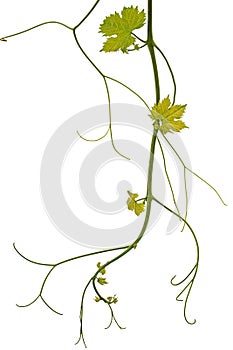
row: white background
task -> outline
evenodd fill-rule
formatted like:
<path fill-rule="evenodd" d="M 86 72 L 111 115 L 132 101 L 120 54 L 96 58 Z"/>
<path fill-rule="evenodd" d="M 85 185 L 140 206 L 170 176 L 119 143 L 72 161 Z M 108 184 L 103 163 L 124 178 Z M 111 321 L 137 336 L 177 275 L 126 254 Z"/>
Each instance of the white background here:
<path fill-rule="evenodd" d="M 194 2 L 165 0 L 154 2 L 154 24 L 155 40 L 167 54 L 176 75 L 178 87 L 177 102 L 189 104 L 185 119 L 190 128 L 181 134 L 191 157 L 193 168 L 217 187 L 229 205 L 225 208 L 207 187 L 195 180 L 189 219 L 197 233 L 201 249 L 200 268 L 188 306 L 188 314 L 197 318 L 197 324 L 189 327 L 182 318 L 182 305 L 174 300 L 179 290 L 170 286 L 169 280 L 176 272 L 182 278 L 192 264 L 193 250 L 188 231 L 167 236 L 162 230 L 155 230 L 146 237 L 135 252 L 120 261 L 109 269 L 109 293 L 115 291 L 121 300 L 115 309 L 119 321 L 128 328 L 122 332 L 114 326 L 107 331 L 103 329 L 110 316 L 103 306 L 91 302 L 94 295 L 91 290 L 86 297 L 85 331 L 89 349 L 144 348 L 166 350 L 172 346 L 181 350 L 202 348 L 223 349 L 232 349 L 233 343 L 231 335 L 233 306 L 232 299 L 232 181 L 232 111 L 232 33 L 231 2 L 227 0 L 220 1 L 198 0 Z M 1 270 L 0 311 L 1 327 L 0 345 L 4 349 L 73 349 L 79 330 L 78 316 L 81 292 L 98 259 L 91 259 L 66 265 L 56 270 L 49 281 L 45 292 L 47 300 L 58 310 L 64 312 L 63 318 L 54 314 L 39 302 L 26 309 L 17 309 L 15 303 L 27 303 L 37 295 L 42 280 L 47 270 L 25 262 L 13 251 L 12 242 L 16 242 L 19 249 L 27 256 L 40 261 L 53 262 L 90 251 L 64 238 L 51 223 L 44 210 L 40 197 L 39 180 L 40 162 L 45 147 L 53 132 L 66 120 L 83 109 L 107 102 L 102 79 L 80 53 L 70 31 L 55 25 L 49 25 L 0 44 L 1 70 L 0 92 L 1 134 L 1 244 L 0 248 Z M 137 5 L 141 8 L 146 8 L 146 1 L 103 1 L 79 31 L 80 41 L 90 55 L 106 74 L 116 77 L 132 86 L 145 97 L 151 106 L 154 102 L 153 80 L 147 50 L 127 55 L 98 53 L 103 39 L 98 33 L 98 26 L 106 15 L 127 5 Z M 91 7 L 92 1 L 29 1 L 1 0 L 0 36 L 7 35 L 48 20 L 59 20 L 73 27 Z M 114 84 L 111 85 L 112 102 L 141 103 L 135 98 Z M 162 96 L 171 93 L 172 85 L 163 63 L 159 60 L 161 72 Z"/>

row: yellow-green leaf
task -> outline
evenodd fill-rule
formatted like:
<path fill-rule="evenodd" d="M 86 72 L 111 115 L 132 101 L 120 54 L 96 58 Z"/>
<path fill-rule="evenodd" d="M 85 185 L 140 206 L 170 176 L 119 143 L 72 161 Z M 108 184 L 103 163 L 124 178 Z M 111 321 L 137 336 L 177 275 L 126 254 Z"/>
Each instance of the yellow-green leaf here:
<path fill-rule="evenodd" d="M 135 212 L 136 215 L 138 216 L 143 212 L 145 208 L 145 204 L 143 203 L 139 203 L 134 200 L 138 197 L 138 194 L 132 193 L 129 191 L 128 190 L 129 197 L 127 201 L 128 209 Z"/>
<path fill-rule="evenodd" d="M 106 278 L 101 277 L 100 276 L 97 280 L 98 283 L 102 285 L 108 284 L 108 281 L 107 283 Z"/>
<path fill-rule="evenodd" d="M 101 51 L 110 52 L 121 50 L 126 53 L 128 52 L 127 50 L 131 45 L 135 44 L 136 38 L 132 35 L 132 31 L 140 28 L 144 25 L 145 21 L 145 13 L 143 9 L 140 13 L 137 7 L 130 6 L 132 7 L 124 7 L 120 14 L 116 12 L 105 18 L 103 22 L 100 26 L 100 33 L 109 38 L 104 43 Z"/>
<path fill-rule="evenodd" d="M 186 105 L 172 105 L 171 107 L 171 102 L 169 96 L 168 96 L 160 102 L 152 107 L 152 112 L 150 116 L 154 121 L 153 125 L 156 130 L 160 130 L 161 132 L 165 134 L 168 132 L 178 132 L 187 127 L 184 122 L 180 120 L 184 113 L 186 108 Z"/>

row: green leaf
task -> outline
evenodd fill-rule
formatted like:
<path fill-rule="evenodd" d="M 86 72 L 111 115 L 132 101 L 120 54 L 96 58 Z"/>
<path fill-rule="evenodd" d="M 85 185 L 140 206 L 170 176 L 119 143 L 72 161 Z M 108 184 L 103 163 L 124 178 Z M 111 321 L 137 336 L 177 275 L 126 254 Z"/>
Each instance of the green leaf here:
<path fill-rule="evenodd" d="M 164 135 L 168 132 L 179 132 L 183 129 L 187 127 L 184 122 L 180 120 L 184 113 L 187 105 L 175 105 L 171 106 L 171 102 L 169 96 L 157 104 L 155 104 L 152 108 L 152 112 L 150 116 L 154 121 L 154 127 L 156 130 L 160 130 Z"/>
<path fill-rule="evenodd" d="M 103 45 L 103 47 L 101 51 L 110 52 L 121 50 L 126 53 L 128 48 L 135 43 L 135 38 L 132 34 L 133 30 L 141 28 L 145 23 L 145 13 L 143 9 L 140 13 L 137 7 L 130 6 L 132 7 L 124 7 L 120 14 L 116 12 L 105 18 L 103 22 L 100 26 L 100 30 L 99 32 L 103 34 L 103 36 L 109 37 Z"/>
<path fill-rule="evenodd" d="M 108 281 L 107 283 L 106 278 L 101 277 L 100 276 L 97 280 L 98 283 L 102 285 L 108 284 Z"/>
<path fill-rule="evenodd" d="M 101 299 L 97 296 L 94 298 L 95 302 L 99 302 L 100 300 Z"/>
<path fill-rule="evenodd" d="M 134 200 L 138 197 L 138 194 L 132 193 L 129 191 L 128 190 L 129 197 L 127 201 L 128 209 L 135 212 L 136 215 L 138 216 L 143 212 L 145 208 L 145 204 L 143 203 L 139 203 Z"/>

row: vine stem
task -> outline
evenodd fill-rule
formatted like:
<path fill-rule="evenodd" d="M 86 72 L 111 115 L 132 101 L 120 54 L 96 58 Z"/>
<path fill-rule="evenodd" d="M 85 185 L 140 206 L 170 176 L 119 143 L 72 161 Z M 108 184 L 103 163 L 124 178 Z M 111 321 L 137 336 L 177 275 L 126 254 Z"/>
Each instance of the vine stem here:
<path fill-rule="evenodd" d="M 160 87 L 158 70 L 157 65 L 154 48 L 153 31 L 153 13 L 152 0 L 148 0 L 148 17 L 147 36 L 147 44 L 151 58 L 154 74 L 154 79 L 156 95 L 156 104 L 158 104 L 160 100 Z"/>
<path fill-rule="evenodd" d="M 108 305 L 109 305 L 108 301 L 99 293 L 97 289 L 95 284 L 95 280 L 100 272 L 104 269 L 111 264 L 115 262 L 124 256 L 137 246 L 137 245 L 144 235 L 146 231 L 148 224 L 150 216 L 153 197 L 152 192 L 152 185 L 154 160 L 155 150 L 155 146 L 157 138 L 158 131 L 153 128 L 153 132 L 151 141 L 147 180 L 147 203 L 145 217 L 141 230 L 138 236 L 135 241 L 120 254 L 111 260 L 102 265 L 90 279 L 84 289 L 81 302 L 80 311 L 80 335 L 79 339 L 76 344 L 82 339 L 85 345 L 84 337 L 83 332 L 83 311 L 85 294 L 87 289 L 92 281 L 94 289 L 95 290 L 99 298 Z M 152 24 L 152 0 L 148 0 L 148 14 L 147 37 L 147 42 L 152 64 L 154 75 L 155 88 L 156 96 L 156 103 L 158 103 L 160 99 L 160 90 L 159 77 L 156 59 L 154 50 L 154 46 Z M 113 313 L 111 317 L 114 317 Z"/>
<path fill-rule="evenodd" d="M 90 279 L 86 285 L 82 296 L 80 310 L 80 336 L 76 344 L 82 339 L 84 341 L 83 328 L 83 316 L 84 300 L 87 289 L 91 282 L 93 282 L 93 287 L 100 299 L 108 305 L 109 305 L 108 301 L 99 293 L 95 285 L 95 280 L 100 272 L 108 266 L 115 262 L 127 254 L 133 249 L 135 248 L 144 235 L 146 231 L 150 217 L 152 201 L 153 200 L 152 193 L 152 180 L 154 160 L 155 146 L 157 138 L 157 130 L 154 130 L 151 142 L 150 155 L 148 171 L 147 182 L 147 203 L 145 217 L 143 225 L 141 230 L 138 236 L 134 242 L 129 246 L 120 254 L 115 257 L 101 266 L 96 272 Z"/>

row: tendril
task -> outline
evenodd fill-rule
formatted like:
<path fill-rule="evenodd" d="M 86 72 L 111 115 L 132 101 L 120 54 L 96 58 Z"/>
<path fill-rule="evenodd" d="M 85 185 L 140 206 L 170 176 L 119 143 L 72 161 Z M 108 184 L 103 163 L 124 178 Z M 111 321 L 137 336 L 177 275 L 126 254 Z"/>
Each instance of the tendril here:
<path fill-rule="evenodd" d="M 164 134 L 162 132 L 162 135 L 171 148 L 178 158 L 185 169 L 191 173 L 213 190 L 219 198 L 223 205 L 227 206 L 227 205 L 224 201 L 219 193 L 212 185 L 199 175 L 186 166 L 184 162 L 177 151 L 176 150 Z"/>
<path fill-rule="evenodd" d="M 25 260 L 33 264 L 44 266 L 51 267 L 49 271 L 45 277 L 42 283 L 40 291 L 37 297 L 31 302 L 25 305 L 23 305 L 15 304 L 19 307 L 22 308 L 30 306 L 35 303 L 38 299 L 41 299 L 42 301 L 50 310 L 59 315 L 63 315 L 61 313 L 57 311 L 53 308 L 47 303 L 42 295 L 44 289 L 47 281 L 49 277 L 56 267 L 57 267 L 63 264 L 76 260 L 94 255 L 96 255 L 114 251 L 126 249 L 128 246 L 113 248 L 105 250 L 99 251 L 94 252 L 78 256 L 61 261 L 55 264 L 50 264 L 42 263 L 29 259 L 22 254 L 16 247 L 15 243 L 14 242 L 13 246 L 16 252 Z"/>
<path fill-rule="evenodd" d="M 97 142 L 105 138 L 108 134 L 110 129 L 109 130 L 109 126 L 107 130 L 104 134 L 104 135 L 96 139 L 88 139 L 82 136 L 79 132 L 78 130 L 77 133 L 81 139 L 85 140 L 83 141 L 92 142 Z"/>
<path fill-rule="evenodd" d="M 37 265 L 46 266 L 50 266 L 52 267 L 56 265 L 54 264 L 49 264 L 37 262 L 27 258 L 28 257 L 26 257 L 20 252 L 19 251 L 16 247 L 15 243 L 13 243 L 13 247 L 14 249 L 17 253 L 19 255 L 25 260 L 29 262 Z"/>
<path fill-rule="evenodd" d="M 176 104 L 175 103 L 177 87 L 176 86 L 176 82 L 174 74 L 169 62 L 162 50 L 154 43 L 154 47 L 158 50 L 164 59 L 167 65 L 172 78 L 174 89 L 173 100 L 172 105 Z"/>
<path fill-rule="evenodd" d="M 86 53 L 80 44 L 76 34 L 75 30 L 74 28 L 73 33 L 76 43 L 83 54 L 86 58 L 97 71 L 102 77 L 103 78 L 107 94 L 108 106 L 109 124 L 109 129 L 111 140 L 111 141 L 113 148 L 116 152 L 118 154 L 122 157 L 128 160 L 129 160 L 129 158 L 118 151 L 115 145 L 113 137 L 112 126 L 112 121 L 111 102 L 110 93 L 106 77 L 102 72 L 95 64 Z"/>
<path fill-rule="evenodd" d="M 187 296 L 186 294 L 184 305 L 184 317 L 185 321 L 189 324 L 193 324 L 196 323 L 196 319 L 192 322 L 189 321 L 186 314 L 187 304 L 193 285 L 194 282 L 197 274 L 199 262 L 199 246 L 197 238 L 192 228 L 188 222 L 178 214 L 158 200 L 157 198 L 153 196 L 153 200 L 163 207 L 168 211 L 172 213 L 181 219 L 188 227 L 194 239 L 196 247 L 196 262 L 194 267 L 193 268 L 184 279 L 177 283 L 173 282 L 176 276 L 176 274 L 171 280 L 171 284 L 174 286 L 178 286 L 184 283 L 192 274 L 194 272 L 193 276 L 192 278 L 179 294 L 177 295 L 176 300 L 179 301 L 184 301 L 178 298 L 183 294 L 183 292 L 187 289 L 188 289 Z"/>
<path fill-rule="evenodd" d="M 111 326 L 113 322 L 114 320 L 116 324 L 119 328 L 119 329 L 123 330 L 127 328 L 126 327 L 122 327 L 116 319 L 116 318 L 113 311 L 112 307 L 109 303 L 108 305 L 110 309 L 111 315 L 111 317 L 110 322 L 108 326 L 106 327 L 105 328 L 105 329 L 109 329 Z"/>
<path fill-rule="evenodd" d="M 115 145 L 113 137 L 112 124 L 112 117 L 111 104 L 111 100 L 110 93 L 106 77 L 104 75 L 104 81 L 106 88 L 108 101 L 109 119 L 109 128 L 111 140 L 113 149 L 114 149 L 116 153 L 120 155 L 122 157 L 128 160 L 130 160 L 129 158 L 118 151 Z"/>
<path fill-rule="evenodd" d="M 62 316 L 63 314 L 57 311 L 53 308 L 47 303 L 42 295 L 42 292 L 40 292 L 40 294 L 31 302 L 27 304 L 23 305 L 16 304 L 16 306 L 20 308 L 24 308 L 28 307 L 32 305 L 39 299 L 41 299 L 44 304 L 53 312 L 57 314 Z"/>
<path fill-rule="evenodd" d="M 176 277 L 176 275 L 172 277 L 171 281 L 169 282 L 174 286 L 178 286 L 185 282 L 188 278 L 193 272 L 196 268 L 197 266 L 197 264 L 195 264 L 191 271 L 190 271 L 186 277 L 179 282 L 173 282 Z"/>
<path fill-rule="evenodd" d="M 105 76 L 107 80 L 108 79 L 111 80 L 121 85 L 127 89 L 140 99 L 148 110 L 150 113 L 151 111 L 151 110 L 149 106 L 145 100 L 146 99 L 144 99 L 136 92 L 131 88 L 125 84 L 118 80 L 109 76 Z"/>
<path fill-rule="evenodd" d="M 166 176 L 170 189 L 172 196 L 173 202 L 177 211 L 178 214 L 181 215 L 176 201 L 174 192 L 167 169 L 166 160 L 163 149 L 162 145 L 159 139 L 158 140 L 158 141 L 160 148 L 163 160 L 164 168 L 164 169 Z"/>
<path fill-rule="evenodd" d="M 23 305 L 16 304 L 17 307 L 22 308 L 28 307 L 34 304 L 40 297 L 41 296 L 37 296 L 33 301 L 27 304 Z"/>
<path fill-rule="evenodd" d="M 58 312 L 49 305 L 41 295 L 40 297 L 41 299 L 48 308 L 55 313 L 59 315 L 63 315 L 63 314 Z"/>
<path fill-rule="evenodd" d="M 17 36 L 23 34 L 40 27 L 48 24 L 57 24 L 63 26 L 68 29 L 71 30 L 73 30 L 74 29 L 69 26 L 61 22 L 55 21 L 46 21 L 48 22 L 44 22 L 34 26 L 22 31 L 9 35 L 5 36 L 0 39 L 0 41 L 6 41 L 4 42 L 8 41 L 6 39 Z"/>
<path fill-rule="evenodd" d="M 184 179 L 185 196 L 185 215 L 184 219 L 185 219 L 181 232 L 183 232 L 185 228 L 185 224 L 186 226 L 185 221 L 187 220 L 188 212 L 188 199 L 189 201 L 188 197 L 187 182 L 186 171 L 186 167 L 183 167 L 184 171 L 183 173 Z"/>

